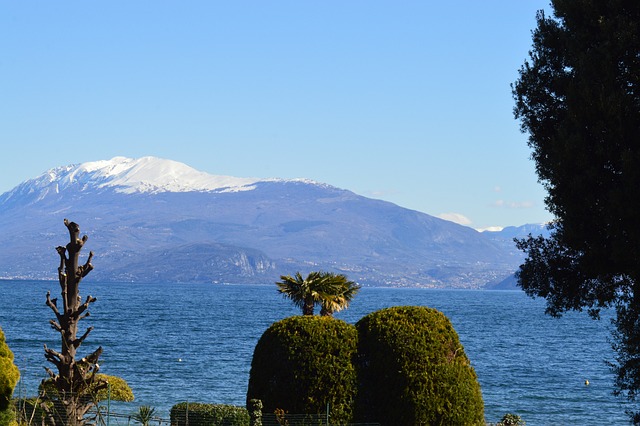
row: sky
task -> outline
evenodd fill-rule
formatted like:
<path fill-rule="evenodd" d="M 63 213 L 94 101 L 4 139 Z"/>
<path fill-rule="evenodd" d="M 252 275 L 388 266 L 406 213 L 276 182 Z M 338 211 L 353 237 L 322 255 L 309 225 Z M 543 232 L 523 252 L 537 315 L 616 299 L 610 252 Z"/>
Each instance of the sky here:
<path fill-rule="evenodd" d="M 307 178 L 479 229 L 547 222 L 553 218 L 544 207 L 545 191 L 537 179 L 526 138 L 514 117 L 511 86 L 529 53 L 537 9 L 550 9 L 548 0 L 371 1 L 345 0 L 306 1 L 124 0 L 96 1 L 0 0 L 0 194 L 54 167 L 113 158 L 153 156 L 174 160 L 210 174 L 259 178 Z"/>

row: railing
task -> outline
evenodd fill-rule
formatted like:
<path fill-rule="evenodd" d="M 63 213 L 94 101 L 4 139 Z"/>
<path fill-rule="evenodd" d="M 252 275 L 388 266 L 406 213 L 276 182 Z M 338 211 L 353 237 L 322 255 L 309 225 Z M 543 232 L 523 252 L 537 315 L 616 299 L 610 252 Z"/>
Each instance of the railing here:
<path fill-rule="evenodd" d="M 334 423 L 324 415 L 310 414 L 281 414 L 263 413 L 261 426 L 379 426 L 379 423 Z M 95 409 L 91 410 L 88 414 L 93 420 L 97 426 L 132 426 L 136 425 L 151 426 L 172 426 L 171 419 L 157 416 L 153 416 L 144 423 L 136 419 L 137 412 L 127 413 L 107 411 L 105 405 Z M 20 414 L 21 425 L 38 426 L 42 425 L 42 417 L 34 415 L 33 411 L 23 410 Z M 178 420 L 174 426 L 180 425 L 197 426 L 218 426 L 218 423 L 207 421 L 208 422 L 198 422 L 195 418 L 189 419 L 188 412 L 186 417 Z M 219 423 L 221 425 L 228 423 Z M 249 426 L 248 422 L 245 426 Z"/>

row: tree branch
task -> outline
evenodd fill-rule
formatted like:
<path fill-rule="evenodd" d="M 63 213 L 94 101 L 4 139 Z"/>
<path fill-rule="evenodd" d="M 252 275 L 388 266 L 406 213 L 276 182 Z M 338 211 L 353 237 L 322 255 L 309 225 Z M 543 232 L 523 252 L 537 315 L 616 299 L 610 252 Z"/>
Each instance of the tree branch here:
<path fill-rule="evenodd" d="M 55 365 L 59 368 L 61 364 L 62 360 L 62 354 L 52 349 L 48 348 L 46 344 L 44 345 L 45 357 L 47 360 Z"/>
<path fill-rule="evenodd" d="M 96 364 L 99 358 L 103 351 L 103 349 L 100 345 L 93 353 L 86 357 L 82 359 L 82 361 L 87 362 L 91 364 Z"/>
<path fill-rule="evenodd" d="M 75 314 L 76 317 L 80 317 L 78 316 L 87 309 L 89 305 L 97 300 L 98 299 L 89 295 L 81 306 L 79 306 Z"/>
<path fill-rule="evenodd" d="M 79 338 L 74 340 L 73 342 L 73 346 L 77 349 L 82 343 L 94 328 L 92 326 L 88 328 L 87 329 L 83 335 Z"/>
<path fill-rule="evenodd" d="M 79 275 L 82 279 L 83 278 L 92 270 L 93 270 L 93 266 L 91 263 L 93 256 L 94 255 L 92 251 L 90 251 L 88 258 L 85 264 L 82 266 L 78 268 Z M 86 236 L 85 234 L 85 239 L 82 239 L 86 241 Z"/>
<path fill-rule="evenodd" d="M 51 299 L 50 296 L 50 292 L 48 291 L 46 295 L 46 305 L 50 307 L 56 316 L 56 317 L 59 321 L 61 317 L 61 315 L 57 307 L 57 299 Z"/>
<path fill-rule="evenodd" d="M 63 312 L 66 313 L 68 309 L 67 298 L 67 276 L 65 267 L 67 259 L 66 256 L 66 248 L 62 246 L 55 247 L 60 257 L 60 264 L 58 268 L 58 275 L 63 301 Z M 65 223 L 66 225 L 66 218 Z"/>
<path fill-rule="evenodd" d="M 62 335 L 63 331 L 59 323 L 58 323 L 54 320 L 50 320 L 49 322 L 51 326 L 51 328 L 61 333 Z"/>
<path fill-rule="evenodd" d="M 44 367 L 44 368 L 47 373 L 51 378 L 53 380 L 55 379 L 56 375 L 50 368 L 46 367 Z"/>

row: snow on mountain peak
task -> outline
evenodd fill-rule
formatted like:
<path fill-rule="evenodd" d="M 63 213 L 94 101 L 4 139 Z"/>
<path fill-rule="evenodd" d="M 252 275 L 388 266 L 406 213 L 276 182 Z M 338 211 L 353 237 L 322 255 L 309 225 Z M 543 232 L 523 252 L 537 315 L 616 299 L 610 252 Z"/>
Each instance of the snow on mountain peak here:
<path fill-rule="evenodd" d="M 120 193 L 197 192 L 232 192 L 252 190 L 258 182 L 274 181 L 279 179 L 238 178 L 229 176 L 214 175 L 199 171 L 184 164 L 176 161 L 148 156 L 136 159 L 124 157 L 115 157 L 110 160 L 95 161 L 54 168 L 47 171 L 35 178 L 24 182 L 9 193 L 5 194 L 5 198 L 10 198 L 15 192 L 36 194 L 39 199 L 52 192 L 57 193 L 72 186 L 84 189 L 112 187 Z"/>
<path fill-rule="evenodd" d="M 237 192 L 254 190 L 258 182 L 295 182 L 330 187 L 329 185 L 302 178 L 292 179 L 269 178 L 265 179 L 236 177 L 211 174 L 199 171 L 180 162 L 148 156 L 136 159 L 118 156 L 111 159 L 64 166 L 51 169 L 34 178 L 23 182 L 12 190 L 0 195 L 0 204 L 27 197 L 30 202 L 36 202 L 53 194 L 57 194 L 68 189 L 87 191 L 105 188 L 111 188 L 117 192 L 130 194 L 138 193 L 185 192 Z"/>
<path fill-rule="evenodd" d="M 91 180 L 98 183 L 98 187 L 116 187 L 119 192 L 129 193 L 140 192 L 175 192 L 208 191 L 230 192 L 254 189 L 252 185 L 261 180 L 253 178 L 239 178 L 227 176 L 213 175 L 196 170 L 180 162 L 152 157 L 144 157 L 137 159 L 122 157 L 115 157 L 110 160 L 97 161 L 80 164 L 68 176 L 69 181 L 82 180 L 80 177 L 85 174 L 91 175 Z"/>

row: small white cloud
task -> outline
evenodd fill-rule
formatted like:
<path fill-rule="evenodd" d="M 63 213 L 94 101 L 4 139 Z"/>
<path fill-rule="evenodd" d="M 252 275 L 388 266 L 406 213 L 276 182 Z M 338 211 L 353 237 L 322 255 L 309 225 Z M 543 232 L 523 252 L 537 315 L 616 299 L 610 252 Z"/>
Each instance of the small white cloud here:
<path fill-rule="evenodd" d="M 459 213 L 441 213 L 436 217 L 462 225 L 468 225 L 472 223 L 470 219 L 463 215 Z"/>
<path fill-rule="evenodd" d="M 494 192 L 501 192 L 502 190 L 503 189 L 499 186 L 495 186 L 494 188 Z"/>

